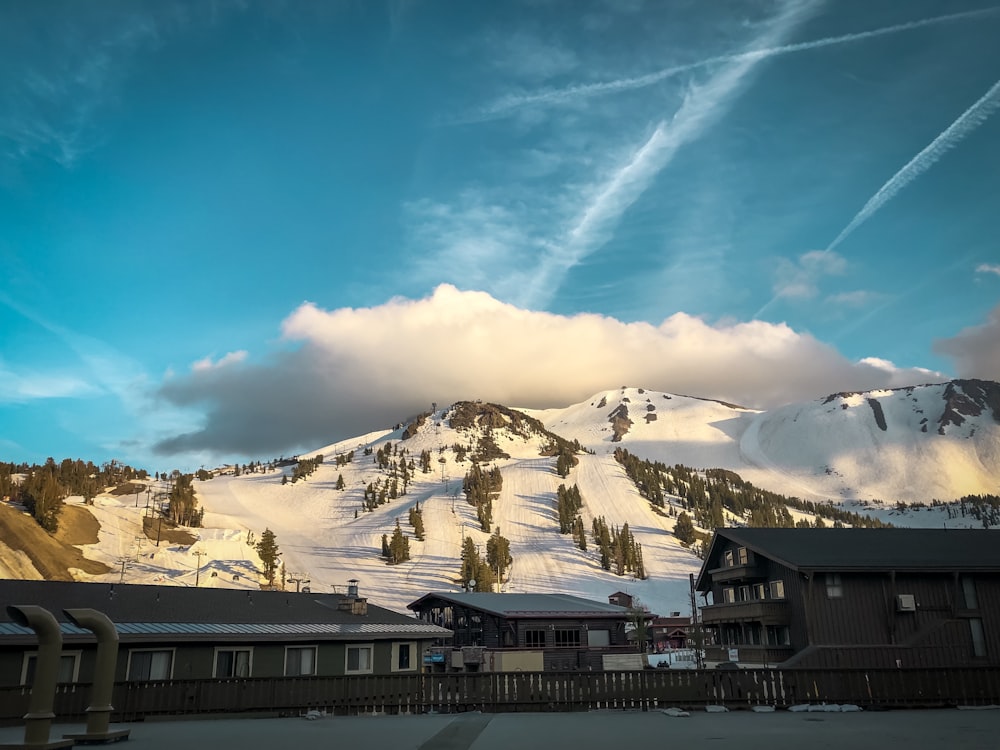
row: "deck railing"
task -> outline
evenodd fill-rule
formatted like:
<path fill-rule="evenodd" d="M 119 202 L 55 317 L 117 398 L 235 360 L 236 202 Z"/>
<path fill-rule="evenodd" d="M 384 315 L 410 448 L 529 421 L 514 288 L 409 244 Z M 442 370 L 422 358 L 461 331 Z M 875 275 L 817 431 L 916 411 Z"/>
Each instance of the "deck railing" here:
<path fill-rule="evenodd" d="M 672 706 L 695 707 L 718 703 L 734 708 L 768 705 L 780 707 L 804 703 L 849 703 L 861 706 L 910 706 L 986 705 L 1000 703 L 1000 667 L 924 669 L 825 669 L 655 670 L 591 672 L 541 672 L 428 674 L 334 677 L 256 678 L 116 683 L 113 701 L 115 722 L 129 722 L 160 715 L 269 712 L 287 715 L 320 708 L 337 714 L 453 712 L 580 711 L 604 709 L 647 710 Z M 90 694 L 89 684 L 59 685 L 54 709 L 59 721 L 83 721 Z M 19 724 L 28 708 L 29 687 L 0 687 L 0 723 Z"/>

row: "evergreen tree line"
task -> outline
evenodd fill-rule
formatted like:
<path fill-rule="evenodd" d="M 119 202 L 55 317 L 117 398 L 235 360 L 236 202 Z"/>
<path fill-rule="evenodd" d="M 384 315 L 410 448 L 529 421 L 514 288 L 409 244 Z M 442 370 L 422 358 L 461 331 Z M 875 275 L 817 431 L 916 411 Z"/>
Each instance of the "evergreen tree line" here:
<path fill-rule="evenodd" d="M 353 461 L 354 451 L 350 451 L 345 454 L 338 454 L 335 460 L 335 464 L 337 467 L 341 467 L 345 466 Z"/>
<path fill-rule="evenodd" d="M 488 533 L 491 529 L 492 519 L 492 504 L 494 497 L 498 495 L 502 488 L 502 476 L 499 468 L 495 466 L 484 472 L 476 462 L 463 479 L 463 490 L 469 503 L 475 507 L 481 530 Z"/>
<path fill-rule="evenodd" d="M 498 580 L 502 582 L 513 561 L 511 557 L 509 540 L 502 536 L 498 528 L 487 540 L 485 557 L 481 557 L 479 549 L 472 537 L 464 537 L 462 550 L 460 575 L 462 586 L 467 585 L 469 581 L 475 580 L 473 590 L 477 592 L 492 592 Z"/>
<path fill-rule="evenodd" d="M 564 484 L 560 484 L 557 490 L 557 509 L 560 534 L 568 534 L 572 532 L 576 522 L 579 518 L 579 512 L 583 504 L 582 496 L 577 485 L 567 488 Z"/>
<path fill-rule="evenodd" d="M 741 518 L 750 527 L 786 527 L 801 526 L 803 522 L 796 523 L 788 508 L 792 508 L 833 521 L 834 526 L 885 527 L 891 525 L 874 518 L 845 510 L 831 504 L 810 502 L 761 489 L 746 481 L 734 472 L 722 469 L 707 469 L 703 473 L 679 464 L 668 468 L 664 463 L 640 459 L 621 447 L 614 451 L 615 459 L 621 464 L 641 495 L 649 500 L 654 506 L 663 507 L 667 494 L 680 498 L 680 505 L 692 514 L 694 525 L 710 530 L 725 525 L 725 509 Z"/>
<path fill-rule="evenodd" d="M 321 453 L 310 459 L 300 459 L 292 469 L 291 480 L 292 485 L 301 479 L 305 479 L 315 472 L 318 467 L 323 463 L 324 457 Z"/>
<path fill-rule="evenodd" d="M 571 448 L 564 446 L 558 452 L 556 460 L 556 471 L 559 476 L 565 478 L 568 476 L 573 467 L 575 467 L 578 461 Z"/>
<path fill-rule="evenodd" d="M 418 501 L 409 511 L 408 518 L 409 522 L 413 528 L 415 538 L 419 541 L 424 541 L 425 537 L 425 533 L 423 521 L 423 514 Z"/>
<path fill-rule="evenodd" d="M 619 530 L 616 526 L 609 527 L 604 517 L 593 518 L 592 531 L 595 545 L 598 551 L 602 568 L 611 571 L 620 576 L 631 573 L 637 578 L 642 579 L 648 578 L 644 566 L 641 545 L 636 542 L 626 522 Z"/>
<path fill-rule="evenodd" d="M 73 495 L 81 495 L 86 503 L 91 503 L 96 495 L 108 487 L 121 485 L 135 479 L 147 479 L 147 470 L 138 470 L 114 460 L 106 462 L 99 467 L 88 461 L 65 459 L 58 463 L 50 456 L 43 465 L 23 463 L 19 464 L 0 462 L 0 496 L 23 505 L 41 526 L 49 532 L 57 531 L 59 518 L 64 498 Z M 18 480 L 15 475 L 22 475 Z"/>
<path fill-rule="evenodd" d="M 984 529 L 1000 525 L 1000 496 L 989 494 L 983 495 L 967 495 L 960 498 L 957 503 L 947 504 L 946 509 L 949 518 L 965 517 L 970 516 L 980 521 Z"/>
<path fill-rule="evenodd" d="M 183 474 L 176 478 L 168 495 L 168 508 L 167 512 L 168 518 L 176 524 L 192 527 L 201 527 L 204 511 L 198 509 L 198 505 L 196 500 L 192 474 Z"/>

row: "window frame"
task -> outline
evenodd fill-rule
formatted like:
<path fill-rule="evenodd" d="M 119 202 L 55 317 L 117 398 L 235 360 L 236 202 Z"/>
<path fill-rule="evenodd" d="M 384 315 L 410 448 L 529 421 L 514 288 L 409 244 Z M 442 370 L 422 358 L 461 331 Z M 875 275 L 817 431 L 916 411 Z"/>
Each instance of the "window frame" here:
<path fill-rule="evenodd" d="M 728 549 L 723 552 L 724 567 L 735 567 L 735 557 L 733 549 Z"/>
<path fill-rule="evenodd" d="M 749 565 L 749 553 L 747 547 L 739 547 L 737 550 L 737 560 L 739 565 L 744 566 Z"/>
<path fill-rule="evenodd" d="M 554 644 L 556 648 L 580 648 L 582 643 L 581 632 L 579 628 L 556 628 L 554 631 Z M 561 644 L 560 640 L 569 641 Z"/>
<path fill-rule="evenodd" d="M 532 628 L 524 630 L 524 644 L 525 648 L 540 648 L 544 649 L 546 646 L 546 631 L 542 628 Z"/>
<path fill-rule="evenodd" d="M 413 672 L 418 671 L 418 644 L 416 641 L 392 642 L 390 672 Z M 409 648 L 409 666 L 403 667 L 399 664 L 401 649 L 404 645 Z M 346 672 L 346 655 L 345 653 L 345 674 Z M 371 659 L 374 660 L 374 652 Z"/>
<path fill-rule="evenodd" d="M 840 573 L 824 573 L 824 580 L 827 599 L 838 599 L 843 598 L 843 581 Z"/>
<path fill-rule="evenodd" d="M 72 678 L 70 684 L 79 682 L 79 673 L 82 651 L 76 650 L 65 651 L 60 652 L 60 671 L 63 658 L 73 658 Z M 37 670 L 38 649 L 33 651 L 24 652 L 22 658 L 22 666 L 19 685 L 24 686 L 28 685 L 27 679 L 29 663 L 31 659 L 35 659 L 35 670 Z M 57 675 L 57 684 L 68 684 L 59 680 Z"/>
<path fill-rule="evenodd" d="M 229 679 L 248 678 L 253 675 L 253 646 L 216 646 L 213 655 L 213 664 L 212 677 L 215 679 Z M 247 675 L 242 675 L 237 674 L 220 676 L 218 673 L 218 657 L 221 652 L 247 652 L 248 656 L 247 667 Z M 235 657 L 233 662 L 234 672 L 237 663 Z"/>
<path fill-rule="evenodd" d="M 770 596 L 769 598 L 774 599 L 784 600 L 786 597 L 784 585 L 784 581 L 781 579 L 776 579 L 768 582 L 768 588 Z"/>
<path fill-rule="evenodd" d="M 722 588 L 722 594 L 723 604 L 731 604 L 736 603 L 736 591 L 735 587 L 729 586 Z"/>
<path fill-rule="evenodd" d="M 345 675 L 353 675 L 372 674 L 374 670 L 374 642 L 366 642 L 364 643 L 347 643 L 345 650 L 344 671 Z M 368 649 L 368 664 L 367 668 L 350 669 L 350 655 L 352 650 L 361 650 Z"/>
<path fill-rule="evenodd" d="M 174 675 L 174 671 L 176 659 L 176 648 L 172 647 L 161 647 L 157 648 L 139 648 L 129 649 L 126 667 L 126 680 L 130 682 L 153 682 L 163 680 L 172 680 Z M 141 653 L 170 653 L 169 674 L 165 677 L 151 677 L 143 679 L 132 678 L 133 656 Z"/>
<path fill-rule="evenodd" d="M 283 669 L 283 676 L 287 677 L 310 676 L 315 676 L 318 672 L 318 645 L 297 645 L 286 645 L 284 650 Z M 295 674 L 289 674 L 288 665 L 289 651 L 303 652 L 308 650 L 313 651 L 312 671 L 307 673 L 299 671 Z"/>

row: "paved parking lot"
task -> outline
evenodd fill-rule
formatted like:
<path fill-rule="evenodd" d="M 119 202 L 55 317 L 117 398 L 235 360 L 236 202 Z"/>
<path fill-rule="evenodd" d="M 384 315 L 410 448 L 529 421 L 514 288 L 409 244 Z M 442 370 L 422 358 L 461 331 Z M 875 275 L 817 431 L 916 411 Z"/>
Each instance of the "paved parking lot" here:
<path fill-rule="evenodd" d="M 397 750 L 620 750 L 624 747 L 656 748 L 685 746 L 738 747 L 742 750 L 826 750 L 888 750 L 895 747 L 911 750 L 992 750 L 1000 746 L 1000 710 L 938 710 L 847 713 L 695 713 L 687 718 L 674 718 L 659 712 L 610 712 L 515 714 L 464 714 L 399 716 L 326 717 L 313 721 L 297 718 L 283 718 L 152 721 L 112 727 L 132 729 L 130 739 L 116 748 L 143 750 L 187 750 L 228 747 L 262 750 L 320 748 L 386 748 Z M 24 738 L 21 727 L 0 728 L 0 744 L 17 744 Z M 55 725 L 50 739 L 83 729 L 81 725 Z"/>

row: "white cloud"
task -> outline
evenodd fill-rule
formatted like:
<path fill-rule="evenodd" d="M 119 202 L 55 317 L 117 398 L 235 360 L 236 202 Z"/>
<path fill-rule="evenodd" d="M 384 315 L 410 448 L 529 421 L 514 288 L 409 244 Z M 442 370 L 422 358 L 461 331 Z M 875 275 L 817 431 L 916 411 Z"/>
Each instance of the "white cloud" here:
<path fill-rule="evenodd" d="M 934 350 L 953 359 L 960 377 L 967 378 L 975 378 L 1000 381 L 1000 304 L 989 312 L 985 323 L 975 326 L 965 328 L 953 337 L 939 340 L 934 343 Z"/>
<path fill-rule="evenodd" d="M 482 293 L 441 285 L 429 297 L 417 300 L 397 298 L 377 307 L 328 310 L 304 303 L 283 322 L 282 332 L 291 349 L 275 354 L 265 363 L 195 371 L 163 383 L 159 393 L 177 407 L 201 407 L 206 419 L 201 429 L 163 441 L 158 449 L 166 453 L 200 451 L 267 457 L 295 449 L 306 449 L 392 425 L 437 403 L 479 398 L 521 407 L 552 407 L 577 402 L 610 385 L 629 383 L 652 389 L 700 395 L 762 408 L 837 392 L 933 381 L 927 371 L 850 362 L 831 347 L 783 324 L 730 322 L 715 325 L 679 312 L 659 324 L 629 323 L 594 314 L 563 316 L 519 308 Z"/>
<path fill-rule="evenodd" d="M 242 362 L 246 359 L 247 352 L 243 350 L 228 353 L 214 363 L 210 357 L 206 357 L 192 364 L 192 370 L 201 372 L 220 369 L 235 364 Z"/>
<path fill-rule="evenodd" d="M 976 269 L 976 274 L 981 273 L 994 274 L 1000 276 L 1000 264 L 988 264 L 984 263 L 979 265 Z"/>

